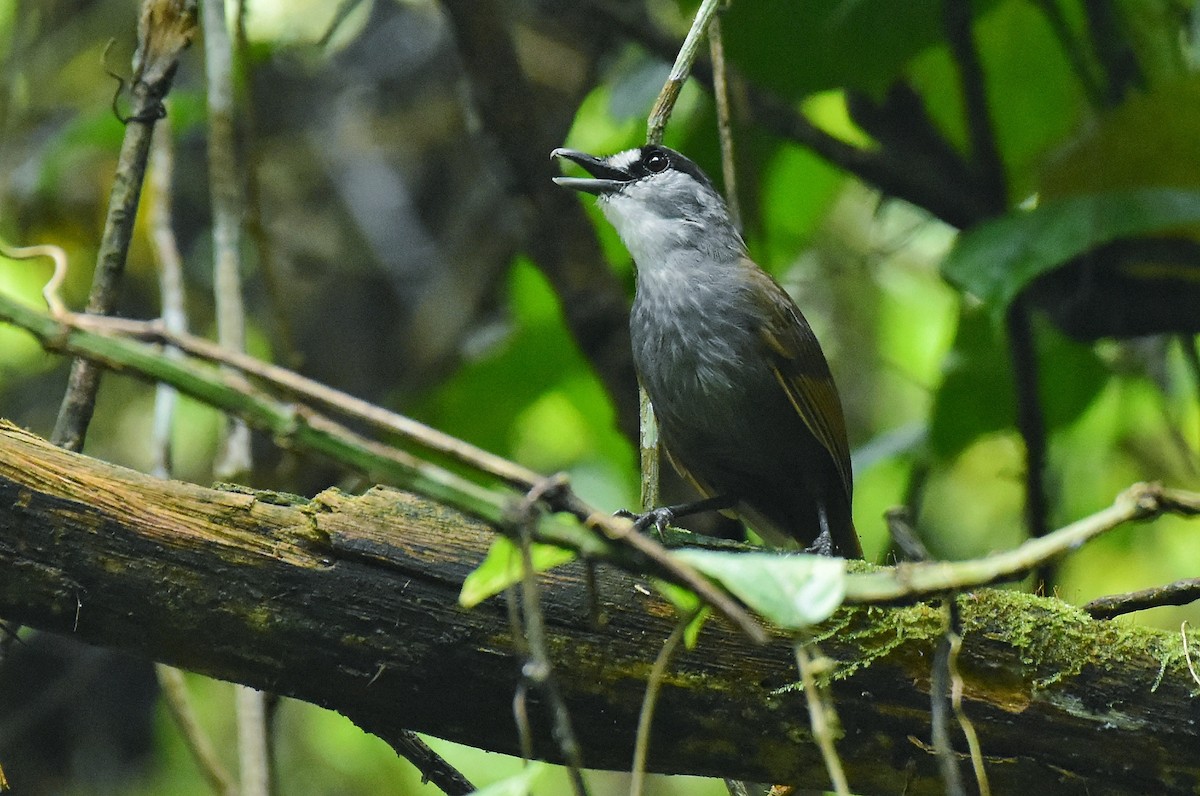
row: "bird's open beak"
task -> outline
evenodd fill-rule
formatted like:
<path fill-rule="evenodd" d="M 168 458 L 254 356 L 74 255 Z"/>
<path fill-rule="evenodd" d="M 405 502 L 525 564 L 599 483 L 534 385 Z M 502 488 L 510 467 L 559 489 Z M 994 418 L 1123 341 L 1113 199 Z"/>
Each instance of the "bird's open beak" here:
<path fill-rule="evenodd" d="M 551 152 L 551 159 L 564 158 L 578 164 L 591 174 L 593 178 L 559 176 L 552 179 L 558 185 L 598 195 L 611 193 L 619 189 L 632 180 L 632 175 L 627 171 L 613 167 L 603 160 L 589 154 L 565 148 L 557 148 Z"/>

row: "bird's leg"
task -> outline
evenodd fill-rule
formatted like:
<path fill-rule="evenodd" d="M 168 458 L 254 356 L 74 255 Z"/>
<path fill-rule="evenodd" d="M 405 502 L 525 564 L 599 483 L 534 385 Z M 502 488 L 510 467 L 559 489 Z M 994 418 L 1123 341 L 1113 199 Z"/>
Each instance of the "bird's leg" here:
<path fill-rule="evenodd" d="M 825 507 L 824 502 L 818 502 L 818 514 L 821 530 L 819 534 L 811 545 L 805 549 L 805 553 L 825 556 L 829 557 L 833 556 L 833 542 Z"/>
<path fill-rule="evenodd" d="M 729 495 L 719 495 L 688 503 L 660 507 L 638 514 L 623 509 L 615 512 L 616 516 L 622 516 L 633 520 L 635 529 L 643 532 L 651 526 L 656 528 L 660 536 L 675 519 L 707 511 L 732 508 L 737 502 L 736 497 Z"/>

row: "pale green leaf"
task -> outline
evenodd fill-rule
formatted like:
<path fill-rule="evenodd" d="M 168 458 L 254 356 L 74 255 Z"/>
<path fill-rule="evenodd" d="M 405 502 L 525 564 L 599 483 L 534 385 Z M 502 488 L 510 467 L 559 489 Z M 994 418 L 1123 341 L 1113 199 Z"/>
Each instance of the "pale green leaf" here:
<path fill-rule="evenodd" d="M 471 608 L 520 581 L 522 572 L 520 551 L 508 537 L 498 536 L 492 544 L 483 562 L 465 578 L 459 598 L 459 604 L 466 608 Z M 531 547 L 531 555 L 535 571 L 542 572 L 567 563 L 575 558 L 575 552 L 556 546 L 534 543 Z"/>
<path fill-rule="evenodd" d="M 845 593 L 846 563 L 844 559 L 802 554 L 724 552 L 690 549 L 676 551 L 675 555 L 716 581 L 753 610 L 776 625 L 789 629 L 800 629 L 827 619 L 841 604 Z"/>

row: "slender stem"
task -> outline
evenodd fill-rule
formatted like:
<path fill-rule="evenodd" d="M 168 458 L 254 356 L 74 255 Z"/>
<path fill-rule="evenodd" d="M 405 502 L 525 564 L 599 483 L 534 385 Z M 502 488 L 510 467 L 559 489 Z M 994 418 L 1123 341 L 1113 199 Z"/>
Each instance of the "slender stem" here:
<path fill-rule="evenodd" d="M 950 591 L 969 589 L 1015 579 L 1128 521 L 1146 519 L 1166 513 L 1194 516 L 1200 515 L 1200 494 L 1168 489 L 1156 484 L 1134 484 L 1120 495 L 1112 506 L 1039 538 L 1030 539 L 1015 549 L 970 561 L 905 564 L 877 572 L 855 574 L 848 577 L 845 603 L 850 604 L 873 604 L 911 601 Z"/>
<path fill-rule="evenodd" d="M 208 151 L 210 191 L 213 217 L 214 289 L 218 343 L 223 347 L 240 352 L 245 350 L 245 321 L 241 279 L 242 217 L 244 202 L 237 161 L 234 117 L 232 44 L 226 22 L 224 0 L 203 0 L 207 104 L 209 122 Z M 239 480 L 252 470 L 249 429 L 244 421 L 232 416 L 228 421 L 219 456 L 214 465 L 214 474 L 221 480 Z"/>
<path fill-rule="evenodd" d="M 133 101 L 129 117 L 125 119 L 125 130 L 112 187 L 86 312 L 107 315 L 114 308 L 129 249 L 148 160 L 154 126 L 163 113 L 162 101 L 169 90 L 180 53 L 194 35 L 195 23 L 194 3 L 163 4 L 145 0 L 142 7 L 138 46 L 134 59 L 134 80 L 130 89 Z M 56 444 L 73 451 L 82 450 L 94 409 L 102 370 L 95 364 L 78 358 L 72 364 L 67 387 L 51 439 Z"/>
<path fill-rule="evenodd" d="M 1097 598 L 1085 604 L 1082 609 L 1096 619 L 1110 619 L 1120 615 L 1156 607 L 1186 605 L 1200 599 L 1200 578 L 1188 578 L 1165 585 L 1123 594 L 1114 595 Z"/>
<path fill-rule="evenodd" d="M 980 796 L 990 796 L 990 783 L 984 766 L 981 746 L 973 725 L 967 716 L 963 705 L 964 683 L 958 669 L 958 659 L 962 646 L 962 636 L 953 626 L 948 633 L 949 644 L 948 665 L 951 681 L 951 702 L 957 721 L 966 738 L 978 790 Z"/>
<path fill-rule="evenodd" d="M 703 0 L 680 49 L 668 78 L 655 103 L 648 120 L 647 141 L 653 144 L 661 143 L 665 127 L 668 122 L 684 83 L 689 75 L 699 49 L 701 41 L 713 16 L 721 4 L 721 0 Z"/>
<path fill-rule="evenodd" d="M 941 775 L 942 783 L 947 796 L 966 796 L 956 753 L 950 735 L 949 715 L 952 711 L 951 658 L 952 639 L 956 633 L 955 625 L 957 621 L 955 595 L 950 595 L 942 599 L 941 608 L 945 630 L 935 648 L 931 666 L 930 698 L 931 702 L 931 739 Z"/>
<path fill-rule="evenodd" d="M 814 663 L 809 651 L 810 642 L 797 641 L 794 645 L 794 651 L 808 708 L 812 733 L 820 751 L 835 792 L 840 796 L 849 796 L 850 791 L 842 763 L 837 753 L 834 738 L 837 719 L 830 705 L 823 698 L 819 690 L 814 672 Z"/>
<path fill-rule="evenodd" d="M 647 685 L 641 708 L 635 740 L 635 751 L 631 769 L 630 796 L 640 796 L 643 790 L 651 729 L 654 711 L 668 664 L 682 641 L 689 625 L 697 618 L 698 612 L 693 611 L 680 616 L 676 625 L 658 653 L 647 680 Z"/>
<path fill-rule="evenodd" d="M 971 164 L 979 179 L 983 195 L 994 213 L 1001 213 L 1007 208 L 1007 181 L 988 105 L 985 76 L 972 29 L 972 0 L 942 0 L 947 42 L 958 66 L 971 148 Z"/>
<path fill-rule="evenodd" d="M 532 529 L 536 523 L 537 505 L 546 489 L 558 489 L 558 484 L 552 480 L 545 480 L 529 492 L 520 506 L 517 527 L 522 564 L 521 596 L 524 636 L 528 651 L 528 659 L 522 670 L 523 676 L 537 687 L 545 696 L 553 727 L 553 734 L 558 743 L 567 767 L 575 796 L 587 796 L 588 790 L 582 774 L 582 748 L 574 731 L 567 708 L 557 684 L 548 651 L 546 630 L 537 583 L 537 574 L 532 561 Z"/>
<path fill-rule="evenodd" d="M 156 664 L 155 669 L 165 703 L 202 775 L 214 793 L 224 796 L 237 796 L 238 788 L 234 778 L 223 765 L 216 753 L 211 740 L 196 717 L 184 677 L 180 670 L 164 664 Z"/>
<path fill-rule="evenodd" d="M 732 111 L 729 95 L 727 67 L 724 52 L 721 24 L 721 15 L 717 14 L 711 20 L 709 26 L 710 55 L 713 67 L 713 93 L 717 112 L 718 132 L 721 148 L 723 177 L 725 198 L 731 218 L 736 228 L 742 229 L 740 202 L 738 197 L 732 125 Z"/>
<path fill-rule="evenodd" d="M 147 206 L 152 251 L 158 268 L 162 323 L 165 328 L 174 334 L 185 334 L 187 329 L 182 262 L 173 227 L 171 198 L 174 158 L 171 125 L 165 117 L 154 136 L 149 177 L 151 189 L 148 195 Z M 171 438 L 177 395 L 176 388 L 160 382 L 156 387 L 152 436 L 153 458 L 151 473 L 161 478 L 171 478 L 172 466 Z M 167 350 L 168 357 L 182 358 L 184 353 L 174 348 Z"/>
<path fill-rule="evenodd" d="M 1044 537 L 1049 531 L 1049 501 L 1045 486 L 1045 472 L 1047 464 L 1047 446 L 1045 420 L 1041 405 L 1037 356 L 1033 327 L 1027 302 L 1019 297 L 1011 305 L 1006 316 L 1006 325 L 1016 396 L 1016 423 L 1025 445 L 1026 453 L 1025 480 L 1026 484 L 1025 515 L 1029 535 L 1034 538 Z M 1036 574 L 1035 579 L 1047 592 L 1052 589 L 1055 573 L 1053 565 L 1045 565 Z"/>
<path fill-rule="evenodd" d="M 222 347 L 241 352 L 245 350 L 245 320 L 241 278 L 241 247 L 244 198 L 237 164 L 233 90 L 233 48 L 225 17 L 225 0 L 203 0 L 203 8 L 207 101 L 209 124 L 208 148 L 209 180 L 213 220 L 214 290 L 218 342 Z M 267 718 L 266 693 L 240 685 L 235 687 L 235 713 L 237 718 L 239 769 L 243 796 L 269 796 L 271 789 L 271 744 Z M 252 470 L 250 428 L 244 420 L 236 416 L 228 416 L 217 459 L 214 463 L 214 474 L 219 480 L 235 481 L 244 479 Z M 242 5 L 240 1 L 235 4 L 235 14 L 240 18 Z"/>

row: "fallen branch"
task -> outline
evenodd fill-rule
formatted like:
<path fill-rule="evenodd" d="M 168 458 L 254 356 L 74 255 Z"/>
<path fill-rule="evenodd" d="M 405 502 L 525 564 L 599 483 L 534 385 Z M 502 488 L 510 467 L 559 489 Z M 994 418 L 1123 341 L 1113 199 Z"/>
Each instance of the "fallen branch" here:
<path fill-rule="evenodd" d="M 380 487 L 356 498 L 331 490 L 310 501 L 281 494 L 226 492 L 154 478 L 61 450 L 6 423 L 0 428 L 0 616 L 332 708 L 392 743 L 410 728 L 486 749 L 516 754 L 519 746 L 511 711 L 520 666 L 501 599 L 467 612 L 456 605 L 462 578 L 480 562 L 497 529 L 425 499 Z M 959 598 L 964 640 L 958 661 L 963 693 L 995 792 L 1144 793 L 1148 781 L 1161 793 L 1189 793 L 1200 778 L 1200 731 L 1192 721 L 1195 685 L 1187 669 L 1180 635 L 1095 620 L 1056 600 L 984 589 Z M 708 622 L 695 650 L 679 650 L 659 692 L 647 770 L 824 786 L 828 776 L 812 738 L 803 695 L 790 689 L 795 667 L 789 639 L 755 647 L 722 621 Z M 906 608 L 846 608 L 814 633 L 833 669 L 826 679 L 845 731 L 837 745 L 852 792 L 940 794 L 942 785 L 928 743 L 929 664 L 944 627 L 937 607 L 923 604 Z M 628 768 L 638 716 L 657 645 L 673 628 L 675 612 L 636 579 L 602 566 L 596 574 L 596 597 L 603 624 L 593 624 L 584 565 L 575 564 L 541 577 L 547 648 L 589 768 Z M 540 709 L 530 711 L 533 753 L 554 760 L 560 754 Z"/>

